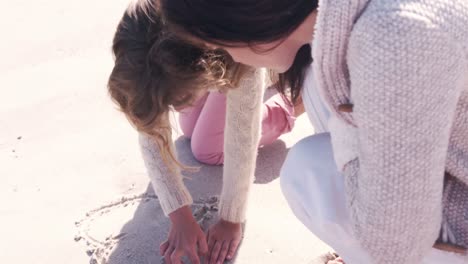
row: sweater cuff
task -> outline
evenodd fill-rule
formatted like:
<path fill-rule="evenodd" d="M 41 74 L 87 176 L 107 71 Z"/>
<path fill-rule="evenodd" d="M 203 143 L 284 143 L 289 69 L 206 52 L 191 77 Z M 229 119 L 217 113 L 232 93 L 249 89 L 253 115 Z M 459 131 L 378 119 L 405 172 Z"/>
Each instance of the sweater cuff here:
<path fill-rule="evenodd" d="M 193 200 L 187 188 L 181 182 L 175 189 L 172 182 L 169 187 L 165 181 L 160 181 L 156 182 L 152 181 L 152 184 L 156 194 L 157 194 L 160 204 L 165 215 L 166 216 L 180 208 L 189 205 L 193 204 Z"/>
<path fill-rule="evenodd" d="M 222 197 L 221 196 L 219 210 L 219 214 L 220 218 L 226 221 L 234 223 L 242 223 L 245 221 L 246 217 L 246 206 L 245 202 L 236 201 L 232 199 L 226 199 Z"/>

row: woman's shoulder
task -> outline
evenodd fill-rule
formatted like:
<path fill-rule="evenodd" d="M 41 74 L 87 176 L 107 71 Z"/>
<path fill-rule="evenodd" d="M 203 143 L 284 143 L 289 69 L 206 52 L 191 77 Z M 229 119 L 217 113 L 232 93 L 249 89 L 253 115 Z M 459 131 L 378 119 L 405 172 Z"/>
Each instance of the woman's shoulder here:
<path fill-rule="evenodd" d="M 438 15 L 442 15 L 442 16 L 446 13 L 451 13 L 459 11 L 462 11 L 462 9 L 467 7 L 468 4 L 466 0 L 454 0 L 450 1 L 442 0 L 395 0 L 391 1 L 385 0 L 368 0 L 366 8 L 363 10 L 363 14 L 367 12 L 410 12 L 423 15 L 431 16 Z"/>
<path fill-rule="evenodd" d="M 435 35 L 439 36 L 441 41 L 451 42 L 460 47 L 460 51 L 464 49 L 464 53 L 468 53 L 467 48 L 462 44 L 468 42 L 468 1 L 464 0 L 445 1 L 443 0 L 396 0 L 392 1 L 380 0 L 370 0 L 367 6 L 355 21 L 352 29 L 350 41 L 354 41 L 361 44 L 366 43 L 373 46 L 378 45 L 387 45 L 396 46 L 390 43 L 403 42 L 412 43 L 417 42 L 421 48 L 426 41 L 437 42 L 433 39 Z"/>
<path fill-rule="evenodd" d="M 359 17 L 356 22 L 361 20 L 381 19 L 385 19 L 393 23 L 393 26 L 398 26 L 400 24 L 408 23 L 412 21 L 424 21 L 429 27 L 439 27 L 444 30 L 452 31 L 459 30 L 463 32 L 468 29 L 468 1 L 464 0 L 454 0 L 450 1 L 442 0 L 395 0 L 391 1 L 385 0 L 369 0 L 367 6 Z"/>

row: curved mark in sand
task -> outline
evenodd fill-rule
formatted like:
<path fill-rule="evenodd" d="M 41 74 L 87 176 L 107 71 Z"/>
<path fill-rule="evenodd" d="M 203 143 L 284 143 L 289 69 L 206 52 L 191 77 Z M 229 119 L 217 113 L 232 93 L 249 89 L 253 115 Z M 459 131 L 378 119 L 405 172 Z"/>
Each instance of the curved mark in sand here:
<path fill-rule="evenodd" d="M 102 206 L 88 212 L 84 218 L 74 223 L 78 230 L 75 241 L 83 241 L 88 248 L 86 252 L 90 258 L 90 264 L 108 264 L 108 258 L 120 240 L 125 238 L 126 233 L 112 233 L 102 238 L 97 238 L 91 234 L 91 226 L 94 221 L 101 217 L 110 213 L 114 210 L 120 208 L 124 208 L 130 206 L 137 206 L 143 202 L 147 202 L 153 200 L 158 200 L 157 196 L 152 194 L 145 193 L 128 197 L 123 197 L 118 200 Z M 193 204 L 192 209 L 195 218 L 204 230 L 206 230 L 210 224 L 211 220 L 215 219 L 215 214 L 218 210 L 218 197 L 211 197 L 207 199 L 201 199 Z"/>

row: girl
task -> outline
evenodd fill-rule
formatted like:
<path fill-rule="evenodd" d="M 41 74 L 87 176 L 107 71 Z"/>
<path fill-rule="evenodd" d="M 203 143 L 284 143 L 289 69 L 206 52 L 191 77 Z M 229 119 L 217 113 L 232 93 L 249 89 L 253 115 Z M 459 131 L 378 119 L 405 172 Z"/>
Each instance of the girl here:
<path fill-rule="evenodd" d="M 468 245 L 468 141 L 468 45 L 468 2 L 463 0 L 446 1 L 440 0 L 320 0 L 247 0 L 241 1 L 159 0 L 165 17 L 182 36 L 201 41 L 213 47 L 225 49 L 238 62 L 258 67 L 269 67 L 281 72 L 290 69 L 295 56 L 301 56 L 303 45 L 313 43 L 313 72 L 317 79 L 321 97 L 331 111 L 328 126 L 331 137 L 326 134 L 317 135 L 302 141 L 291 151 L 282 171 L 282 188 L 295 214 L 314 233 L 337 250 L 347 263 L 460 263 Z M 313 108 L 306 111 L 313 116 Z"/>
<path fill-rule="evenodd" d="M 234 256 L 242 236 L 241 223 L 245 218 L 245 211 L 250 183 L 253 176 L 258 145 L 267 145 L 292 129 L 295 118 L 294 113 L 300 114 L 300 105 L 294 109 L 284 95 L 275 95 L 262 105 L 265 71 L 246 67 L 233 62 L 227 54 L 221 51 L 208 51 L 182 41 L 165 31 L 160 15 L 150 1 L 140 0 L 130 6 L 118 25 L 113 44 L 115 64 L 108 83 L 110 94 L 140 133 L 140 142 L 144 159 L 154 188 L 165 214 L 170 217 L 172 225 L 167 241 L 161 245 L 160 250 L 167 263 L 180 263 L 180 257 L 186 255 L 195 263 L 199 263 L 198 250 L 209 258 L 210 263 L 219 263 Z M 220 221 L 209 229 L 208 242 L 189 209 L 192 199 L 182 180 L 181 166 L 177 161 L 171 135 L 172 129 L 169 122 L 169 113 L 172 108 L 180 111 L 180 125 L 186 137 L 191 137 L 192 150 L 196 159 L 209 164 L 224 164 L 223 188 L 220 201 Z M 207 91 L 212 87 L 218 87 L 219 91 Z M 284 76 L 279 75 L 280 81 L 284 80 Z M 228 140 L 224 141 L 224 134 Z"/>

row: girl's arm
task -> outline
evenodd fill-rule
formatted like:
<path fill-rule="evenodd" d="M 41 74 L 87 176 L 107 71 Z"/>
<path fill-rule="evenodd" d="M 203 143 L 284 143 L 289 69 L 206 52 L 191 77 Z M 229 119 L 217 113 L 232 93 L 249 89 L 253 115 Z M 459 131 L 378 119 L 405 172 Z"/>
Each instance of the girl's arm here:
<path fill-rule="evenodd" d="M 199 255 L 206 255 L 208 251 L 208 247 L 205 235 L 196 221 L 189 206 L 193 203 L 192 198 L 189 193 L 183 182 L 183 178 L 179 167 L 174 166 L 175 172 L 170 170 L 162 158 L 158 145 L 148 135 L 140 134 L 139 140 L 144 161 L 154 189 L 157 195 L 164 213 L 169 216 L 172 224 L 168 236 L 167 240 L 160 245 L 160 253 L 164 258 L 167 263 L 179 263 L 182 256 L 186 255 L 191 261 L 191 263 L 200 263 L 200 259 Z M 171 150 L 176 154 L 172 140 L 169 141 Z"/>
<path fill-rule="evenodd" d="M 220 215 L 222 219 L 235 223 L 244 222 L 248 194 L 255 169 L 258 143 L 260 136 L 261 110 L 266 77 L 267 73 L 265 69 L 250 69 L 242 78 L 237 88 L 228 91 L 227 98 L 227 111 L 225 132 L 223 186 L 220 202 Z M 139 138 L 143 159 L 154 189 L 159 199 L 164 212 L 167 215 L 182 207 L 192 204 L 193 200 L 183 182 L 183 177 L 178 169 L 174 175 L 164 162 L 157 144 L 148 135 L 140 134 Z M 172 141 L 170 141 L 171 147 L 175 154 L 175 149 Z"/>
<path fill-rule="evenodd" d="M 238 87 L 227 92 L 226 121 L 224 139 L 224 159 L 223 184 L 220 202 L 220 220 L 208 230 L 208 259 L 210 264 L 223 263 L 225 259 L 231 260 L 235 254 L 242 238 L 242 229 L 241 224 L 244 220 L 249 192 L 255 169 L 257 152 L 260 136 L 261 109 L 265 84 L 266 70 L 250 68 L 242 77 Z"/>
<path fill-rule="evenodd" d="M 258 145 L 260 137 L 261 109 L 267 72 L 264 69 L 249 69 L 249 71 L 244 75 L 237 88 L 228 91 L 227 98 L 227 111 L 225 131 L 224 152 L 224 165 L 222 193 L 220 199 L 220 217 L 224 220 L 235 223 L 239 223 L 244 222 L 249 190 L 253 179 L 255 169 Z"/>
<path fill-rule="evenodd" d="M 144 162 L 154 190 L 160 202 L 162 209 L 166 216 L 180 208 L 189 205 L 193 203 L 192 197 L 183 182 L 183 178 L 179 168 L 177 166 L 175 173 L 171 172 L 170 168 L 165 164 L 158 146 L 148 135 L 140 134 L 139 137 L 140 146 Z M 170 140 L 170 146 L 175 154 L 175 149 L 172 140 Z"/>
<path fill-rule="evenodd" d="M 355 26 L 349 44 L 348 56 L 351 84 L 351 95 L 354 105 L 354 116 L 358 131 L 357 146 L 358 160 L 350 163 L 345 168 L 346 194 L 352 220 L 352 226 L 355 236 L 375 263 L 419 263 L 432 247 L 439 234 L 441 223 L 443 180 L 451 127 L 454 119 L 457 102 L 462 89 L 463 76 L 466 71 L 467 62 L 460 45 L 444 30 L 440 28 L 429 19 L 417 14 L 395 10 L 395 12 L 384 11 L 361 17 Z"/>

